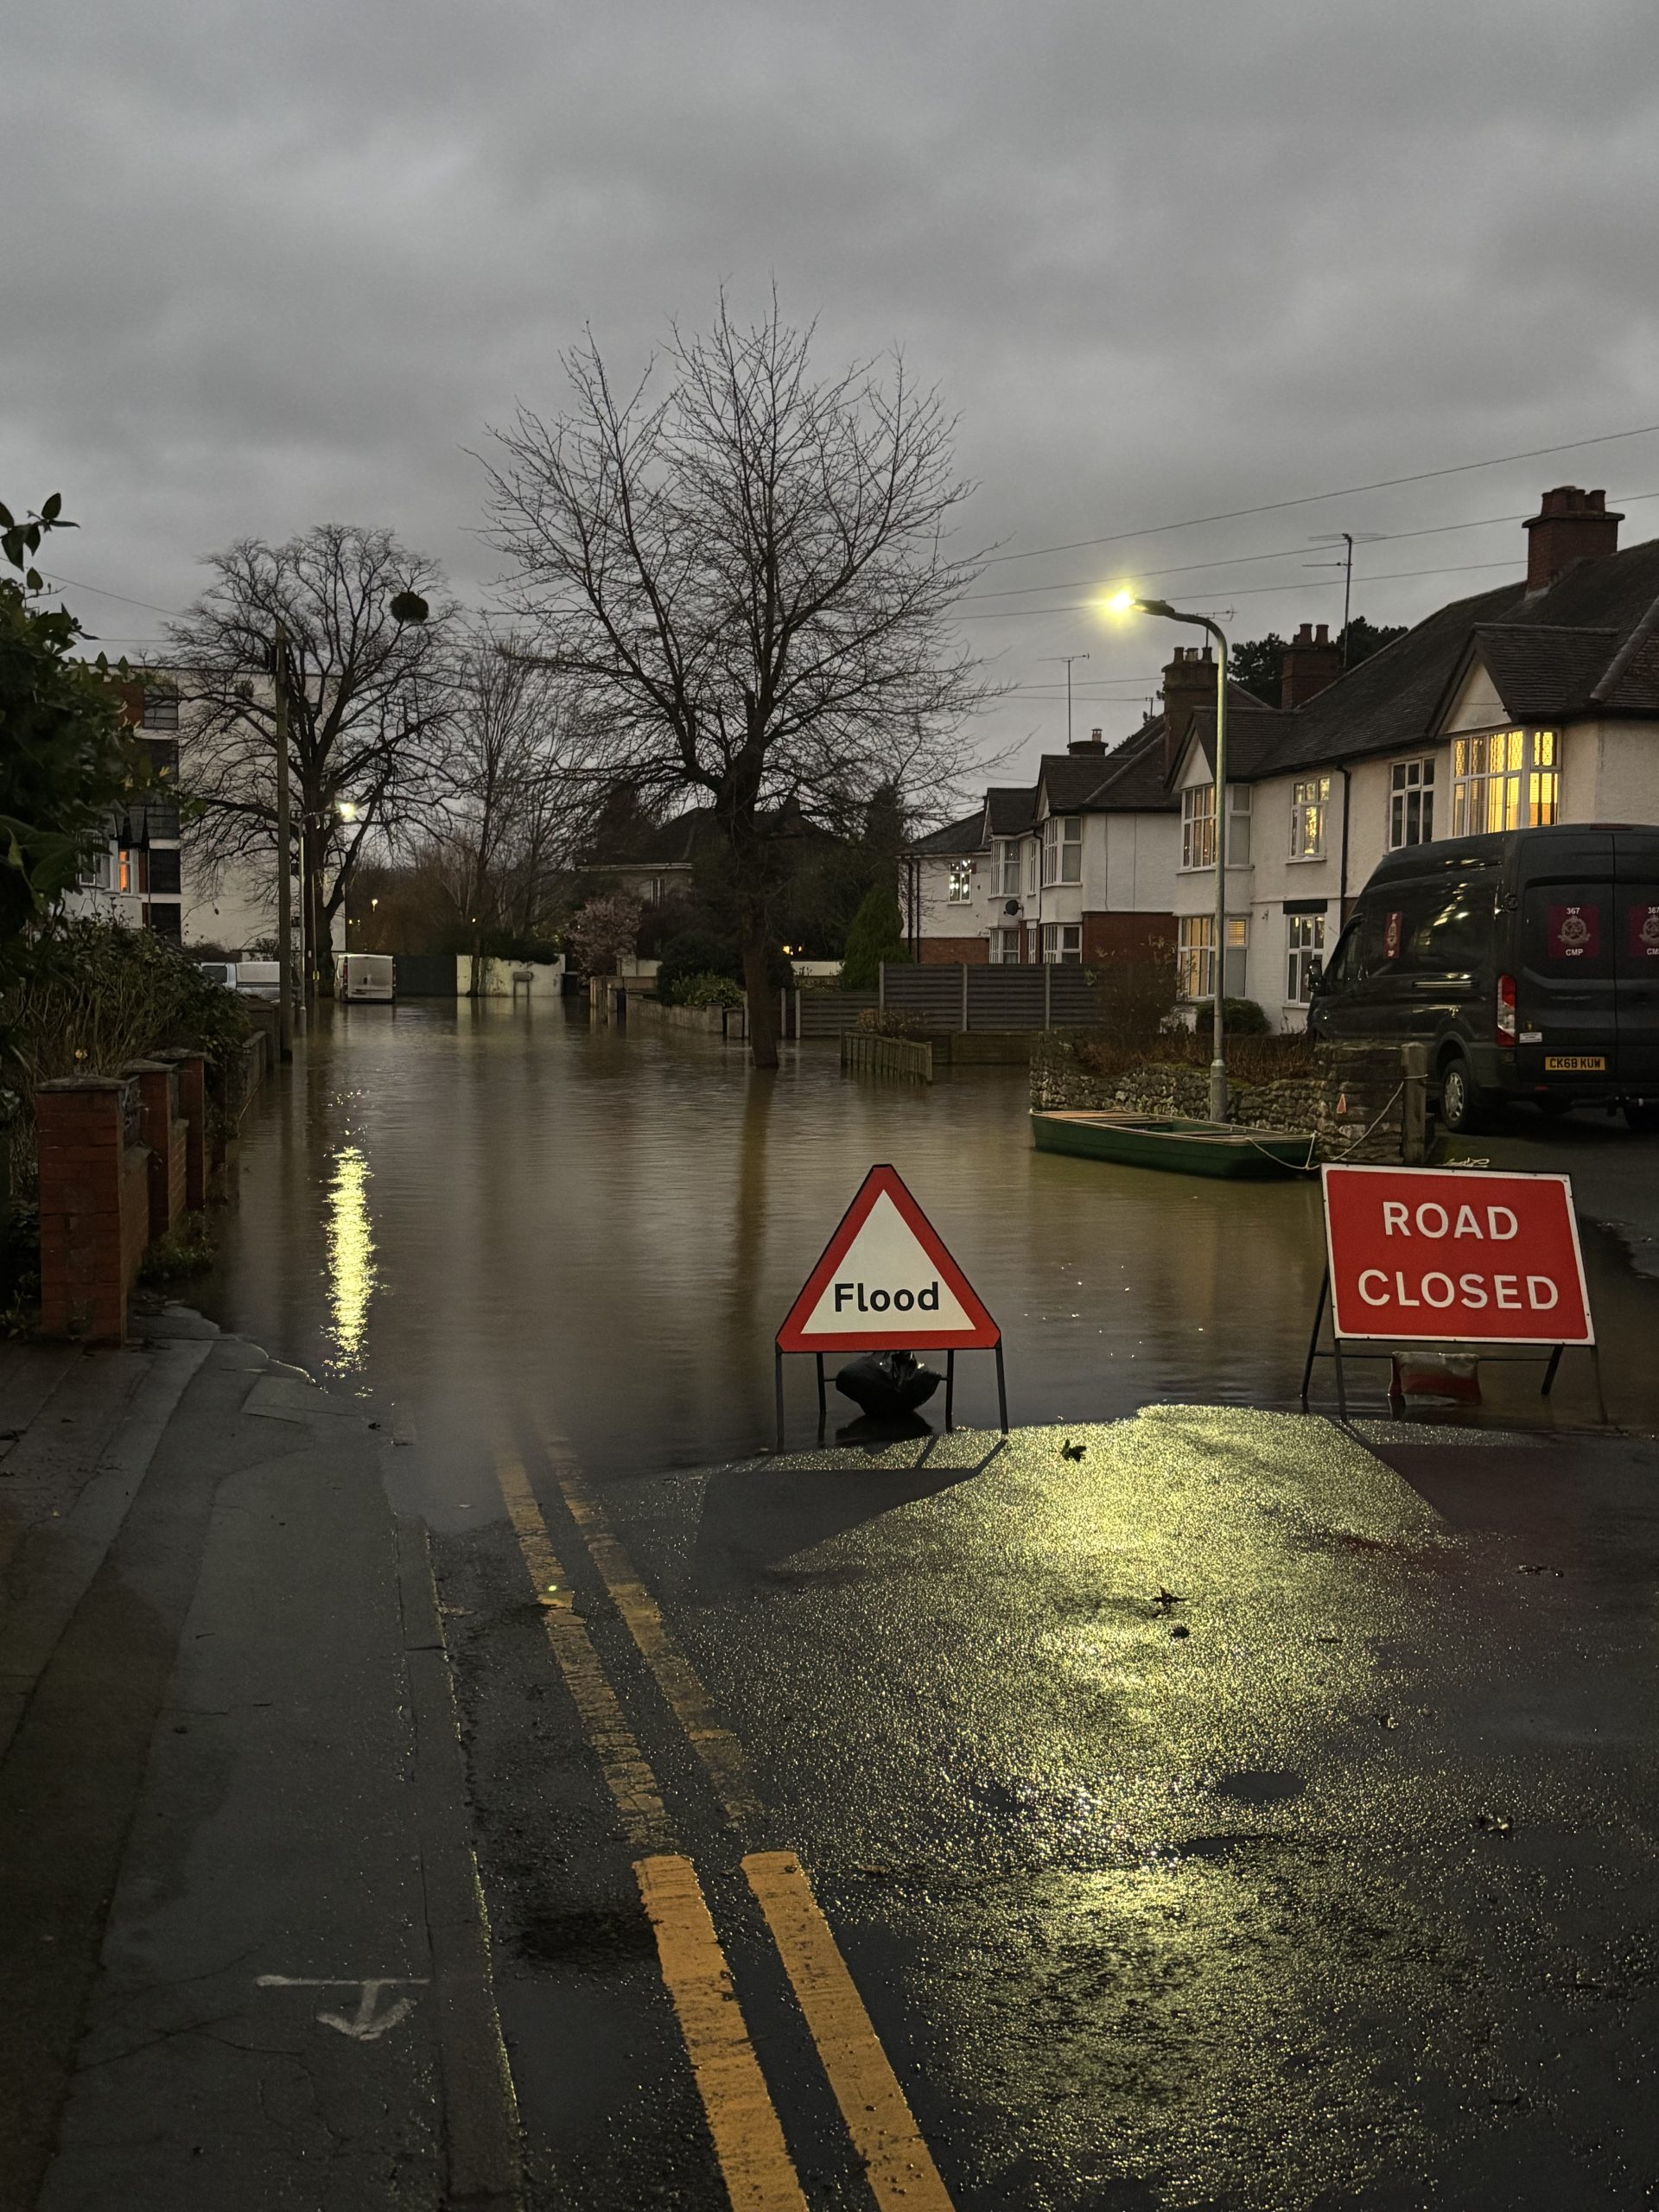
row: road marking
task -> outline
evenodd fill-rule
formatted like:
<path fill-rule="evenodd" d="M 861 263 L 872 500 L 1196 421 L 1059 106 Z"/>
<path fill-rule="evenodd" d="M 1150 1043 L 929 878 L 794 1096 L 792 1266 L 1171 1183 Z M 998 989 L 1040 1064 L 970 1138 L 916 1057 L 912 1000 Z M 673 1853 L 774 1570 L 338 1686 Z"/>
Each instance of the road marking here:
<path fill-rule="evenodd" d="M 642 1859 L 635 1867 L 642 1898 L 655 1934 L 662 1976 L 676 2011 L 734 2212 L 807 2212 L 804 2198 L 737 1999 L 728 1965 L 695 1870 L 690 1860 L 677 1854 Z"/>
<path fill-rule="evenodd" d="M 583 1730 L 599 1758 L 630 1845 L 653 1849 L 671 1848 L 675 1839 L 657 1781 L 627 1723 L 586 1628 L 572 1607 L 569 1580 L 552 1549 L 546 1526 L 518 1456 L 503 1447 L 495 1454 L 498 1483 L 538 1600 L 548 1642 L 575 1707 Z"/>
<path fill-rule="evenodd" d="M 670 1707 L 703 1764 L 728 1819 L 739 1826 L 761 1813 L 739 1739 L 718 1723 L 701 1679 L 673 1637 L 657 1604 L 611 1530 L 601 1510 L 563 1459 L 560 1446 L 548 1443 L 566 1503 L 609 1594 Z"/>
<path fill-rule="evenodd" d="M 798 1859 L 791 1853 L 753 1853 L 742 1860 L 743 1870 L 762 1910 L 857 2152 L 865 2163 L 872 2191 L 883 2212 L 951 2212 L 951 2202 Z"/>
<path fill-rule="evenodd" d="M 333 2011 L 320 2011 L 314 2016 L 320 2024 L 329 2025 L 352 2039 L 361 2042 L 374 2042 L 409 2015 L 415 2001 L 409 1998 L 395 1999 L 384 2013 L 377 2011 L 380 1992 L 386 1988 L 426 1986 L 427 1977 L 315 1978 L 268 1974 L 256 1977 L 256 1986 L 327 1989 L 338 1988 L 356 1989 L 359 1992 L 357 2012 L 350 2018 Z"/>

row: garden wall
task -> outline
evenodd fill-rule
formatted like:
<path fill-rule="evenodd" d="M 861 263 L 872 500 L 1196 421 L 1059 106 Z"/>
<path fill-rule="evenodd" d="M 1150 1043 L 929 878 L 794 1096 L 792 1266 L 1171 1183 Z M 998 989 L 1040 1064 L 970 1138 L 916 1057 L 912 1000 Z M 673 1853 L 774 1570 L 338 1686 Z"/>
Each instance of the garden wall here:
<path fill-rule="evenodd" d="M 1396 1048 L 1314 1046 L 1311 1069 L 1254 1082 L 1231 1079 L 1231 1118 L 1236 1124 L 1313 1134 L 1317 1158 L 1385 1161 L 1401 1158 L 1401 1061 Z M 1088 1065 L 1089 1047 L 1050 1033 L 1033 1039 L 1031 1098 L 1033 1108 L 1128 1111 L 1156 1116 L 1207 1117 L 1209 1077 L 1207 1066 L 1149 1057 L 1122 1072 L 1103 1073 Z"/>

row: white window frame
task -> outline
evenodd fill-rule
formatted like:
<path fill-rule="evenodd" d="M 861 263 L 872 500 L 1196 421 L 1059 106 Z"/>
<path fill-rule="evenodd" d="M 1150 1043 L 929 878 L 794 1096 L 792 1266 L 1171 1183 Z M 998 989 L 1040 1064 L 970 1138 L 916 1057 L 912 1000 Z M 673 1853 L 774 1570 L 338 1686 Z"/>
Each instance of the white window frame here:
<path fill-rule="evenodd" d="M 1081 923 L 1051 923 L 1043 924 L 1041 931 L 1041 960 L 1044 964 L 1081 965 Z"/>
<path fill-rule="evenodd" d="M 1212 997 L 1214 987 L 1214 916 L 1204 915 L 1178 917 L 1177 962 L 1178 995 L 1185 1002 L 1194 1003 Z"/>
<path fill-rule="evenodd" d="M 1557 730 L 1530 727 L 1460 735 L 1452 739 L 1453 837 L 1522 827 L 1550 826 L 1560 818 L 1561 746 Z"/>
<path fill-rule="evenodd" d="M 1020 888 L 1020 839 L 1007 838 L 995 841 L 994 849 L 994 879 L 999 896 L 1019 897 Z"/>
<path fill-rule="evenodd" d="M 1289 913 L 1286 914 L 1287 982 L 1285 1005 L 1303 1007 L 1310 1002 L 1313 985 L 1313 962 L 1316 957 L 1322 965 L 1325 948 L 1326 914 Z"/>
<path fill-rule="evenodd" d="M 1213 871 L 1215 865 L 1215 788 L 1213 783 L 1189 786 L 1182 791 L 1182 829 L 1180 868 L 1182 872 Z"/>
<path fill-rule="evenodd" d="M 973 895 L 973 862 L 969 860 L 959 860 L 950 862 L 947 885 L 947 903 L 957 906 L 971 904 Z"/>
<path fill-rule="evenodd" d="M 1331 794 L 1332 778 L 1326 774 L 1294 780 L 1292 785 L 1290 824 L 1290 859 L 1294 861 L 1322 861 L 1325 856 L 1325 835 Z"/>
<path fill-rule="evenodd" d="M 1017 925 L 1013 927 L 1001 926 L 991 930 L 989 953 L 990 964 L 1020 964 L 1020 932 Z"/>
<path fill-rule="evenodd" d="M 1049 815 L 1044 821 L 1042 836 L 1042 884 L 1045 888 L 1059 884 L 1079 884 L 1082 877 L 1082 817 L 1073 815 L 1063 816 Z"/>
<path fill-rule="evenodd" d="M 1039 888 L 1039 855 L 1038 841 L 1034 836 L 1023 840 L 1026 849 L 1025 881 L 1027 897 L 1033 896 Z"/>
<path fill-rule="evenodd" d="M 1430 753 L 1389 763 L 1388 849 L 1393 851 L 1433 841 L 1436 774 L 1436 758 Z"/>

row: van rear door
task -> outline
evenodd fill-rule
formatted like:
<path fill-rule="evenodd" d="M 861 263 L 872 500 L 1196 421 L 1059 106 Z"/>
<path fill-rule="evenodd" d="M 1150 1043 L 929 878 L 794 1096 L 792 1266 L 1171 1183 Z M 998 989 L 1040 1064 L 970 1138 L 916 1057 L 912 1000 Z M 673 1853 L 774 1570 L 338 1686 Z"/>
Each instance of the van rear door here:
<path fill-rule="evenodd" d="M 1512 942 L 1516 1012 L 1516 1077 L 1521 1086 L 1569 1092 L 1586 1077 L 1592 1089 L 1611 1084 L 1618 1071 L 1618 988 L 1615 978 L 1616 907 L 1612 833 L 1589 830 L 1568 837 L 1555 830 L 1517 840 L 1516 927 Z"/>
<path fill-rule="evenodd" d="M 1620 1080 L 1637 1096 L 1659 1098 L 1659 832 L 1633 829 L 1614 831 L 1617 880 L 1614 961 L 1617 977 L 1619 1067 Z"/>

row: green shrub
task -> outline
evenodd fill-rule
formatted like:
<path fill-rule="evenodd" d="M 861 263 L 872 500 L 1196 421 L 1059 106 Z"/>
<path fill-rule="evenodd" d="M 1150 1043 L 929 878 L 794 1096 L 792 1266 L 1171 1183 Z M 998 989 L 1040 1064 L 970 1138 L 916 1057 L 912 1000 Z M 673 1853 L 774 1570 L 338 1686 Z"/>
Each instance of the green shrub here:
<path fill-rule="evenodd" d="M 909 1039 L 924 1039 L 931 1033 L 925 1021 L 916 1014 L 893 1008 L 880 1007 L 860 1010 L 855 1026 L 859 1031 L 890 1038 Z"/>
<path fill-rule="evenodd" d="M 185 1215 L 166 1235 L 148 1247 L 140 1268 L 140 1281 L 153 1287 L 162 1287 L 206 1272 L 217 1258 L 217 1245 L 209 1233 L 205 1216 L 199 1212 Z"/>
<path fill-rule="evenodd" d="M 1224 1000 L 1224 1028 L 1228 1033 L 1243 1036 L 1257 1036 L 1273 1033 L 1272 1026 L 1266 1013 L 1257 1002 L 1245 999 L 1228 997 Z M 1212 1018 L 1213 1001 L 1204 1001 L 1195 1006 L 1195 1028 L 1199 1033 L 1208 1036 Z"/>
<path fill-rule="evenodd" d="M 694 1007 L 735 1007 L 744 1005 L 746 995 L 742 986 L 728 976 L 704 971 L 683 979 L 677 985 L 675 996 L 668 1002 Z"/>
<path fill-rule="evenodd" d="M 33 1094 L 41 1082 L 75 1074 L 117 1075 L 126 1063 L 175 1046 L 200 1050 L 207 1060 L 210 1098 L 220 1093 L 250 1033 L 249 1019 L 233 994 L 204 975 L 185 951 L 148 931 L 92 918 L 57 917 L 15 948 L 8 986 L 0 998 L 0 1033 L 5 1043 L 3 1084 L 15 1190 L 34 1188 Z"/>
<path fill-rule="evenodd" d="M 737 984 L 741 982 L 741 966 L 733 945 L 712 931 L 700 929 L 684 930 L 664 941 L 656 982 L 658 996 L 671 1004 L 685 1002 L 680 995 L 684 986 L 696 977 L 718 975 Z"/>

